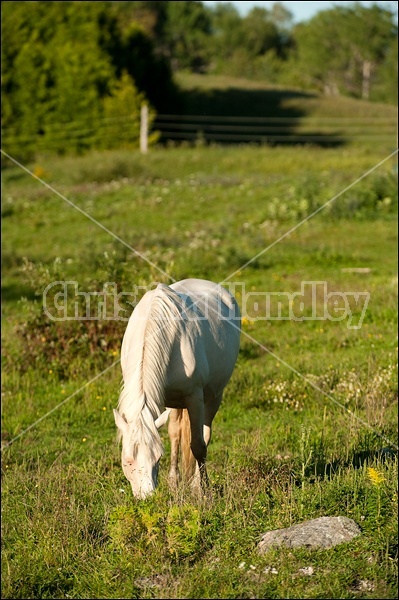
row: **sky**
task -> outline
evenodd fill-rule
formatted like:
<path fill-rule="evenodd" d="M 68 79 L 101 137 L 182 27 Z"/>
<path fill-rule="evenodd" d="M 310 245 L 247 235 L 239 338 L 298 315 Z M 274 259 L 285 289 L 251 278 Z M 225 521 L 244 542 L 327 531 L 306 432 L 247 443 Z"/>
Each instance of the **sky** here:
<path fill-rule="evenodd" d="M 282 0 L 281 2 L 292 14 L 294 23 L 308 20 L 321 10 L 325 10 L 338 5 L 345 6 L 353 4 L 353 1 L 288 1 Z M 255 6 L 269 8 L 276 2 L 274 1 L 250 0 L 246 1 L 238 0 L 230 0 L 230 3 L 234 5 L 241 15 L 245 15 Z M 397 15 L 397 2 L 387 1 L 363 1 L 359 4 L 366 6 L 370 6 L 376 4 L 395 12 Z M 214 0 L 204 0 L 203 4 L 212 6 L 218 3 Z M 226 2 L 219 3 L 228 3 Z"/>

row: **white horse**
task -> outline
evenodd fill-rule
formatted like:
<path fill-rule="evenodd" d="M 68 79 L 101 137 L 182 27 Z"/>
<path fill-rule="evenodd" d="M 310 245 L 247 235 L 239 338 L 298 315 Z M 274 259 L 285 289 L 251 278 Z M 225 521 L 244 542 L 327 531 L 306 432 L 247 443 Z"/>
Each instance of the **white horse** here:
<path fill-rule="evenodd" d="M 123 388 L 119 398 L 118 411 L 114 410 L 115 421 L 122 444 L 122 465 L 125 476 L 130 481 L 134 497 L 144 498 L 156 489 L 159 461 L 164 451 L 158 429 L 170 417 L 168 430 L 171 442 L 171 464 L 168 481 L 176 486 L 180 476 L 178 465 L 179 451 L 181 447 L 184 477 L 195 484 L 208 482 L 205 463 L 213 419 L 221 403 L 223 391 L 231 376 L 238 356 L 240 332 L 240 310 L 234 298 L 223 286 L 205 280 L 187 279 L 168 286 L 163 284 L 145 294 L 135 308 L 129 320 L 122 343 L 121 362 L 123 377 Z"/>

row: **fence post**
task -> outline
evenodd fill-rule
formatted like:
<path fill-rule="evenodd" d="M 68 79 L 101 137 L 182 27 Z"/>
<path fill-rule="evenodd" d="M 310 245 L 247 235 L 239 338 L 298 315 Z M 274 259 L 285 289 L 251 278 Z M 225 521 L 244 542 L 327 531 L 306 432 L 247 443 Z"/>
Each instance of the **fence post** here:
<path fill-rule="evenodd" d="M 140 150 L 143 154 L 147 153 L 148 149 L 148 108 L 147 104 L 142 104 L 141 108 L 140 127 Z"/>

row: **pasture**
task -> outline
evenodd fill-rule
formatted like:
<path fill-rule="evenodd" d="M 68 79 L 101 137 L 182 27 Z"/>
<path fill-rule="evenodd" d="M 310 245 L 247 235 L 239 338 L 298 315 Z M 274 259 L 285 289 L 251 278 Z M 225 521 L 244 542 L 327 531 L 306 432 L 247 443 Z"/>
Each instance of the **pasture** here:
<path fill-rule="evenodd" d="M 3 245 L 2 526 L 2 598 L 397 598 L 397 308 L 397 207 L 396 158 L 388 159 L 366 177 L 353 184 L 394 150 L 381 144 L 334 147 L 202 146 L 154 148 L 145 156 L 126 150 L 63 158 L 45 157 L 27 168 L 55 191 L 13 164 L 3 171 Z M 74 281 L 81 291 L 102 291 L 104 282 L 116 282 L 119 291 L 143 290 L 154 281 L 169 283 L 189 276 L 224 281 L 233 273 L 236 299 L 242 307 L 245 293 L 300 292 L 302 282 L 326 282 L 328 292 L 369 292 L 370 298 L 360 328 L 349 328 L 347 320 L 259 320 L 255 313 L 244 316 L 239 359 L 213 426 L 213 436 L 208 451 L 209 493 L 201 502 L 183 488 L 173 495 L 166 482 L 170 447 L 166 428 L 161 430 L 166 452 L 160 463 L 160 486 L 148 500 L 135 500 L 122 471 L 112 410 L 117 404 L 121 378 L 119 355 L 125 321 L 51 321 L 43 315 L 42 292 L 53 281 Z M 263 532 L 324 515 L 352 517 L 362 528 L 362 536 L 329 550 L 279 549 L 259 557 L 256 546 Z M 104 230 L 64 200 L 69 199 L 110 231 Z M 306 316 L 311 316 L 310 291 L 305 289 Z M 359 323 L 361 306 L 353 305 L 353 317 Z M 334 197 L 328 205 L 309 220 L 305 218 Z M 312 567 L 314 574 L 304 575 L 304 567 Z M 326 301 L 317 291 L 318 307 Z"/>

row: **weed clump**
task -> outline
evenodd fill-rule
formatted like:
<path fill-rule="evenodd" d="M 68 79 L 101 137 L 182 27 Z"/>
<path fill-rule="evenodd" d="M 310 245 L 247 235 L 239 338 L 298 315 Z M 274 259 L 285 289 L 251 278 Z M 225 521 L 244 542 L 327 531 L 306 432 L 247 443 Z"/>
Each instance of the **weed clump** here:
<path fill-rule="evenodd" d="M 121 506 L 114 509 L 110 515 L 108 525 L 108 533 L 111 545 L 116 549 L 123 550 L 128 549 L 136 554 L 141 554 L 147 551 L 150 547 L 158 549 L 164 557 L 178 563 L 182 560 L 195 557 L 200 548 L 200 541 L 201 523 L 199 510 L 190 504 L 178 505 L 171 506 L 167 512 L 160 513 L 150 502 L 131 506 Z"/>
<path fill-rule="evenodd" d="M 169 553 L 177 562 L 182 559 L 194 556 L 199 549 L 200 533 L 200 521 L 198 509 L 189 504 L 181 506 L 174 506 L 170 508 L 166 522 L 166 533 Z"/>
<path fill-rule="evenodd" d="M 142 506 L 121 506 L 114 509 L 111 513 L 108 524 L 108 533 L 112 546 L 118 549 L 134 548 L 135 552 L 139 550 L 144 551 L 155 542 L 162 542 L 162 527 L 163 515 L 156 511 L 152 511 L 150 507 Z"/>

